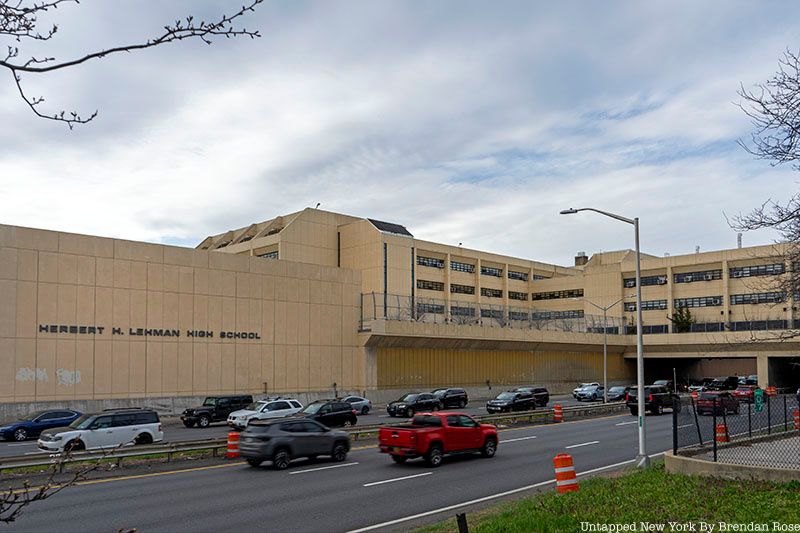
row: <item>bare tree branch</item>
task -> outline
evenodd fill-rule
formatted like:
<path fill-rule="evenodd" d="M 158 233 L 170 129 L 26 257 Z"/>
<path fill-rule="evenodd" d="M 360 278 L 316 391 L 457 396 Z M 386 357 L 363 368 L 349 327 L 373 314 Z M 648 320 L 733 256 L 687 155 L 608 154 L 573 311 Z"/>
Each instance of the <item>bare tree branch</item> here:
<path fill-rule="evenodd" d="M 258 30 L 239 29 L 234 24 L 254 10 L 263 0 L 251 0 L 231 15 L 223 15 L 215 21 L 196 21 L 192 15 L 164 26 L 161 35 L 143 42 L 114 47 L 92 52 L 71 60 L 57 61 L 55 57 L 31 58 L 21 61 L 19 47 L 8 46 L 6 55 L 0 62 L 0 66 L 9 70 L 14 78 L 20 96 L 38 117 L 66 123 L 72 129 L 75 124 L 84 124 L 94 119 L 98 115 L 97 111 L 85 118 L 74 112 L 61 111 L 53 114 L 41 113 L 37 107 L 44 102 L 44 97 L 28 97 L 23 89 L 20 73 L 41 74 L 77 66 L 88 61 L 123 52 L 131 52 L 189 39 L 199 39 L 210 45 L 215 37 L 231 38 L 244 36 L 253 39 L 261 36 Z M 19 42 L 23 39 L 48 41 L 55 35 L 58 29 L 57 24 L 42 34 L 37 31 L 38 15 L 56 8 L 62 3 L 73 2 L 77 4 L 79 0 L 52 0 L 48 2 L 34 2 L 28 6 L 23 6 L 23 0 L 0 0 L 0 37 L 7 36 Z"/>

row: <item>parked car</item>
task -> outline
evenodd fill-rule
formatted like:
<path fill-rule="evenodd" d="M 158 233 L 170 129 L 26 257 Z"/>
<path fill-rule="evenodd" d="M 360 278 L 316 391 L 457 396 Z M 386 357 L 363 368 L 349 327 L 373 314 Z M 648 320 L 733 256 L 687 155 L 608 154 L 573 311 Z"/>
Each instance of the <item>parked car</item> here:
<path fill-rule="evenodd" d="M 186 427 L 192 427 L 197 426 L 203 428 L 207 427 L 213 422 L 226 421 L 231 413 L 245 408 L 253 403 L 253 399 L 252 395 L 231 395 L 229 396 L 214 396 L 205 398 L 204 403 L 200 406 L 184 410 L 180 418 Z"/>
<path fill-rule="evenodd" d="M 288 468 L 292 459 L 303 458 L 315 459 L 319 456 L 330 456 L 333 461 L 340 462 L 345 461 L 350 448 L 349 436 L 346 431 L 330 429 L 312 419 L 287 419 L 253 420 L 241 434 L 239 444 L 240 453 L 253 468 L 259 466 L 265 461 L 271 461 L 274 468 L 280 470 Z"/>
<path fill-rule="evenodd" d="M 585 387 L 592 386 L 597 386 L 601 385 L 597 382 L 593 382 L 591 383 L 582 383 L 572 391 L 572 393 L 573 397 L 577 399 L 577 395 L 579 391 Z"/>
<path fill-rule="evenodd" d="M 713 391 L 731 391 L 736 389 L 739 385 L 737 376 L 729 376 L 727 377 L 719 377 L 714 379 L 706 388 L 706 390 Z"/>
<path fill-rule="evenodd" d="M 549 402 L 550 397 L 549 392 L 545 387 L 539 386 L 522 386 L 514 389 L 513 391 L 516 392 L 520 391 L 529 392 L 533 395 L 535 400 L 538 407 L 546 407 Z"/>
<path fill-rule="evenodd" d="M 533 394 L 527 390 L 515 391 L 501 392 L 496 398 L 487 402 L 486 407 L 487 412 L 491 413 L 504 412 L 532 410 L 536 408 L 536 400 Z"/>
<path fill-rule="evenodd" d="M 575 398 L 579 401 L 595 401 L 599 399 L 602 400 L 604 396 L 604 387 L 600 385 L 590 385 L 579 390 Z"/>
<path fill-rule="evenodd" d="M 714 414 L 721 415 L 725 413 L 739 413 L 739 402 L 729 391 L 705 391 L 699 395 L 696 405 L 697 414 Z"/>
<path fill-rule="evenodd" d="M 678 411 L 680 411 L 680 397 L 663 386 L 649 385 L 644 387 L 645 402 L 644 407 L 646 413 L 648 411 L 655 415 L 661 415 L 665 408 L 673 409 L 673 401 L 677 400 Z M 638 391 L 636 387 L 632 387 L 627 393 L 626 404 L 632 415 L 638 415 L 639 406 L 638 397 Z"/>
<path fill-rule="evenodd" d="M 758 385 L 758 376 L 756 375 L 748 375 L 745 380 L 745 384 L 750 385 Z"/>
<path fill-rule="evenodd" d="M 755 391 L 758 389 L 758 385 L 740 385 L 737 389 L 732 392 L 733 397 L 740 401 L 744 401 L 748 403 L 754 402 L 755 395 Z"/>
<path fill-rule="evenodd" d="M 350 396 L 343 398 L 342 402 L 343 401 L 349 403 L 356 412 L 361 415 L 367 415 L 372 408 L 372 402 L 365 398 L 358 396 Z"/>
<path fill-rule="evenodd" d="M 387 405 L 387 412 L 391 417 L 399 416 L 412 417 L 416 412 L 431 411 L 438 410 L 440 405 L 439 401 L 433 394 L 427 393 L 408 393 L 398 400 Z"/>
<path fill-rule="evenodd" d="M 446 408 L 451 407 L 464 408 L 468 403 L 468 396 L 466 391 L 462 388 L 442 388 L 432 391 L 432 394 L 439 400 L 440 408 Z"/>
<path fill-rule="evenodd" d="M 626 399 L 626 395 L 630 387 L 618 386 L 613 386 L 615 387 L 610 387 L 607 394 L 607 398 L 609 402 L 616 401 L 623 401 Z"/>
<path fill-rule="evenodd" d="M 227 421 L 228 425 L 237 429 L 243 429 L 253 420 L 261 420 L 271 418 L 278 418 L 290 416 L 298 412 L 304 407 L 297 399 L 276 397 L 257 401 L 252 403 L 243 409 L 232 412 L 228 417 Z"/>
<path fill-rule="evenodd" d="M 409 458 L 423 457 L 430 467 L 440 467 L 444 454 L 472 452 L 479 452 L 485 457 L 493 457 L 497 451 L 498 437 L 496 426 L 480 424 L 467 415 L 459 413 L 435 413 L 416 415 L 408 425 L 382 427 L 379 431 L 379 452 L 390 454 L 395 463 L 403 463 Z"/>
<path fill-rule="evenodd" d="M 674 382 L 671 380 L 655 380 L 652 385 L 661 386 L 666 388 L 669 390 L 674 392 L 675 390 Z"/>
<path fill-rule="evenodd" d="M 300 416 L 314 420 L 328 427 L 344 427 L 357 425 L 357 413 L 349 403 L 337 400 L 318 400 L 309 404 L 297 414 Z"/>
<path fill-rule="evenodd" d="M 711 382 L 715 381 L 711 378 L 704 378 L 701 380 L 696 380 L 691 383 L 688 388 L 689 392 L 700 392 L 706 389 Z"/>
<path fill-rule="evenodd" d="M 40 449 L 49 452 L 56 452 L 113 448 L 138 444 L 148 444 L 163 441 L 163 434 L 158 412 L 148 409 L 131 408 L 104 411 L 96 414 L 85 414 L 74 420 L 69 426 L 43 430 L 37 444 Z"/>
<path fill-rule="evenodd" d="M 43 430 L 59 427 L 67 426 L 81 415 L 81 413 L 73 410 L 63 409 L 57 410 L 48 410 L 36 412 L 30 415 L 22 417 L 16 420 L 7 422 L 0 425 L 0 437 L 4 440 L 24 441 L 30 438 L 35 438 L 39 436 Z"/>

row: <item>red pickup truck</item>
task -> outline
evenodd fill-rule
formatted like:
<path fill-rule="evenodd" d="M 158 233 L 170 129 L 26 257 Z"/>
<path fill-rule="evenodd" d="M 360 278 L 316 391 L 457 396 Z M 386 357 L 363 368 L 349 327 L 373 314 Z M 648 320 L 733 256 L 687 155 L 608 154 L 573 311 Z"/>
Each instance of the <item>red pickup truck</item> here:
<path fill-rule="evenodd" d="M 471 452 L 479 452 L 485 457 L 493 457 L 497 451 L 498 437 L 495 425 L 480 424 L 466 414 L 449 412 L 419 414 L 415 415 L 410 424 L 384 427 L 379 429 L 379 444 L 380 452 L 390 454 L 395 463 L 404 463 L 408 458 L 424 457 L 430 467 L 439 467 L 445 454 Z"/>

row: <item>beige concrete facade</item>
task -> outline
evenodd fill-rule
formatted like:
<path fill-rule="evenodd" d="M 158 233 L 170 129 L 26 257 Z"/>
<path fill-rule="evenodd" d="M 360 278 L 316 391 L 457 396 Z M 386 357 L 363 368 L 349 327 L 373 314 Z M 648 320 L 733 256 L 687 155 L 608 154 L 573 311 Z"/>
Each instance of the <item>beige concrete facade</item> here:
<path fill-rule="evenodd" d="M 359 271 L 304 263 L 277 261 L 167 246 L 0 225 L 0 402 L 187 396 L 223 393 L 330 390 L 334 381 L 341 390 L 361 390 L 373 385 L 374 376 L 367 376 L 357 333 L 360 280 Z"/>

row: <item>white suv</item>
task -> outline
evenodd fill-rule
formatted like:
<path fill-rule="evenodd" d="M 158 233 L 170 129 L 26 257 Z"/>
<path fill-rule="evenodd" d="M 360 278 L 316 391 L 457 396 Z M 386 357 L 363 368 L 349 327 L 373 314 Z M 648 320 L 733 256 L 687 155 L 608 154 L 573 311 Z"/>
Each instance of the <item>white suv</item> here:
<path fill-rule="evenodd" d="M 42 432 L 37 444 L 42 451 L 54 452 L 101 449 L 140 444 L 150 444 L 163 440 L 163 433 L 158 414 L 150 409 L 111 409 L 102 413 L 82 415 L 66 427 L 49 429 Z"/>
<path fill-rule="evenodd" d="M 303 409 L 303 405 L 295 398 L 269 398 L 257 401 L 251 404 L 245 409 L 235 411 L 230 414 L 227 421 L 229 426 L 239 429 L 245 429 L 251 420 L 259 420 L 284 417 L 292 415 Z"/>

